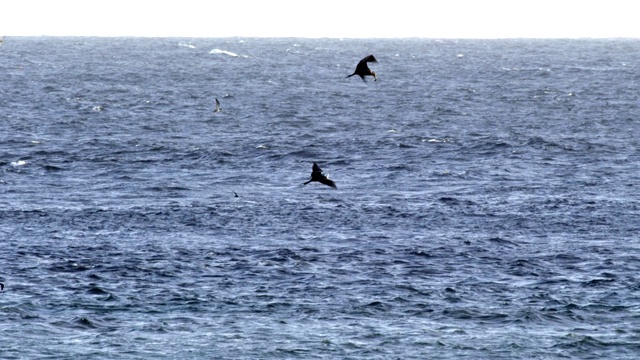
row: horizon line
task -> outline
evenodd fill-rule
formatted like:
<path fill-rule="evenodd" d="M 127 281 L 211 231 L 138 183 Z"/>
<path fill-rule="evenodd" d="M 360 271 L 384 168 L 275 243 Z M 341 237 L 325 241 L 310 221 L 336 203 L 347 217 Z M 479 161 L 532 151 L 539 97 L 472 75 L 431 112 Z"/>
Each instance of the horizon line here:
<path fill-rule="evenodd" d="M 61 38 L 65 37 L 88 38 L 186 38 L 213 39 L 313 39 L 359 40 L 377 40 L 410 39 L 435 40 L 515 40 L 519 39 L 524 40 L 593 40 L 597 39 L 604 40 L 610 39 L 627 40 L 640 40 L 640 37 L 630 36 L 555 36 L 551 37 L 533 36 L 508 36 L 464 37 L 444 36 L 440 37 L 434 36 L 400 36 L 378 37 L 374 36 L 370 37 L 350 36 L 296 36 L 284 35 L 270 36 L 252 35 L 207 36 L 201 35 L 79 35 L 42 34 L 38 35 L 2 35 L 3 39 L 14 37 L 56 37 Z"/>

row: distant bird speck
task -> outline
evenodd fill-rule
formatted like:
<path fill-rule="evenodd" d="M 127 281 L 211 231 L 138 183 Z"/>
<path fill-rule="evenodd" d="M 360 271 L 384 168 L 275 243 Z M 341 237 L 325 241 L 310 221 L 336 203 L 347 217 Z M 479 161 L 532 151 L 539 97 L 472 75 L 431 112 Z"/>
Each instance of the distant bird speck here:
<path fill-rule="evenodd" d="M 361 77 L 363 81 L 366 81 L 364 76 L 372 76 L 374 77 L 374 81 L 377 81 L 377 76 L 375 72 L 371 71 L 368 67 L 367 63 L 370 62 L 376 62 L 377 64 L 377 61 L 373 55 L 369 55 L 361 60 L 360 61 L 357 65 L 355 70 L 353 74 L 347 76 L 347 78 L 351 77 L 352 76 L 357 75 Z"/>
<path fill-rule="evenodd" d="M 304 185 L 314 181 L 317 181 L 323 184 L 331 187 L 335 189 L 337 189 L 337 187 L 333 181 L 323 174 L 321 169 L 314 161 L 312 169 L 311 178 L 311 179 L 303 184 Z"/>

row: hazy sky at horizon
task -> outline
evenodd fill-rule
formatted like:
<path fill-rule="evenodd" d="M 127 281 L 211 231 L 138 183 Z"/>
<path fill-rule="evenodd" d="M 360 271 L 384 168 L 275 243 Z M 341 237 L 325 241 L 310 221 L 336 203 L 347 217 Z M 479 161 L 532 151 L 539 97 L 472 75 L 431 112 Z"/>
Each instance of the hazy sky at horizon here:
<path fill-rule="evenodd" d="M 430 1 L 410 0 L 376 1 L 347 0 L 301 1 L 277 0 L 266 1 L 228 0 L 216 3 L 199 0 L 162 1 L 138 0 L 17 0 L 0 2 L 0 36 L 143 36 L 166 37 L 299 37 L 366 38 L 416 37 L 435 38 L 600 38 L 617 37 L 640 38 L 640 28 L 637 24 L 637 13 L 634 1 L 612 0 L 606 1 L 562 0 L 513 1 L 497 0 L 470 0 Z"/>

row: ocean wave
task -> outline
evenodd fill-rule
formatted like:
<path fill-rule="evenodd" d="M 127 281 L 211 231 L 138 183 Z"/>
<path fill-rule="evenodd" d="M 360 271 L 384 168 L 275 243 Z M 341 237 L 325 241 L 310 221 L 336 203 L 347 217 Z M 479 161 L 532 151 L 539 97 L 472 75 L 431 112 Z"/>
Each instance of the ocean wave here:
<path fill-rule="evenodd" d="M 230 51 L 218 49 L 217 48 L 210 51 L 210 54 L 220 54 L 229 56 L 233 57 L 237 57 L 248 58 L 248 56 L 235 53 Z"/>

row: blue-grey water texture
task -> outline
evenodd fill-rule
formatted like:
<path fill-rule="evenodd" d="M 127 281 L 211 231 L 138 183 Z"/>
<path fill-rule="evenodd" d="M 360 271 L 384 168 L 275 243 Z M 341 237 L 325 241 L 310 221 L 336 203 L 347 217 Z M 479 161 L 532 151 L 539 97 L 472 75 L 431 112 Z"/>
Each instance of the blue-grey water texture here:
<path fill-rule="evenodd" d="M 447 40 L 413 39 L 361 40 L 319 39 L 93 38 L 7 37 L 0 48 L 0 283 L 0 358 L 16 359 L 637 359 L 640 355 L 640 40 Z M 371 53 L 379 60 L 370 65 L 380 80 L 348 78 L 359 59 Z M 314 161 L 337 183 L 337 190 L 316 182 L 306 185 Z M 215 97 L 223 110 L 214 114 Z"/>

